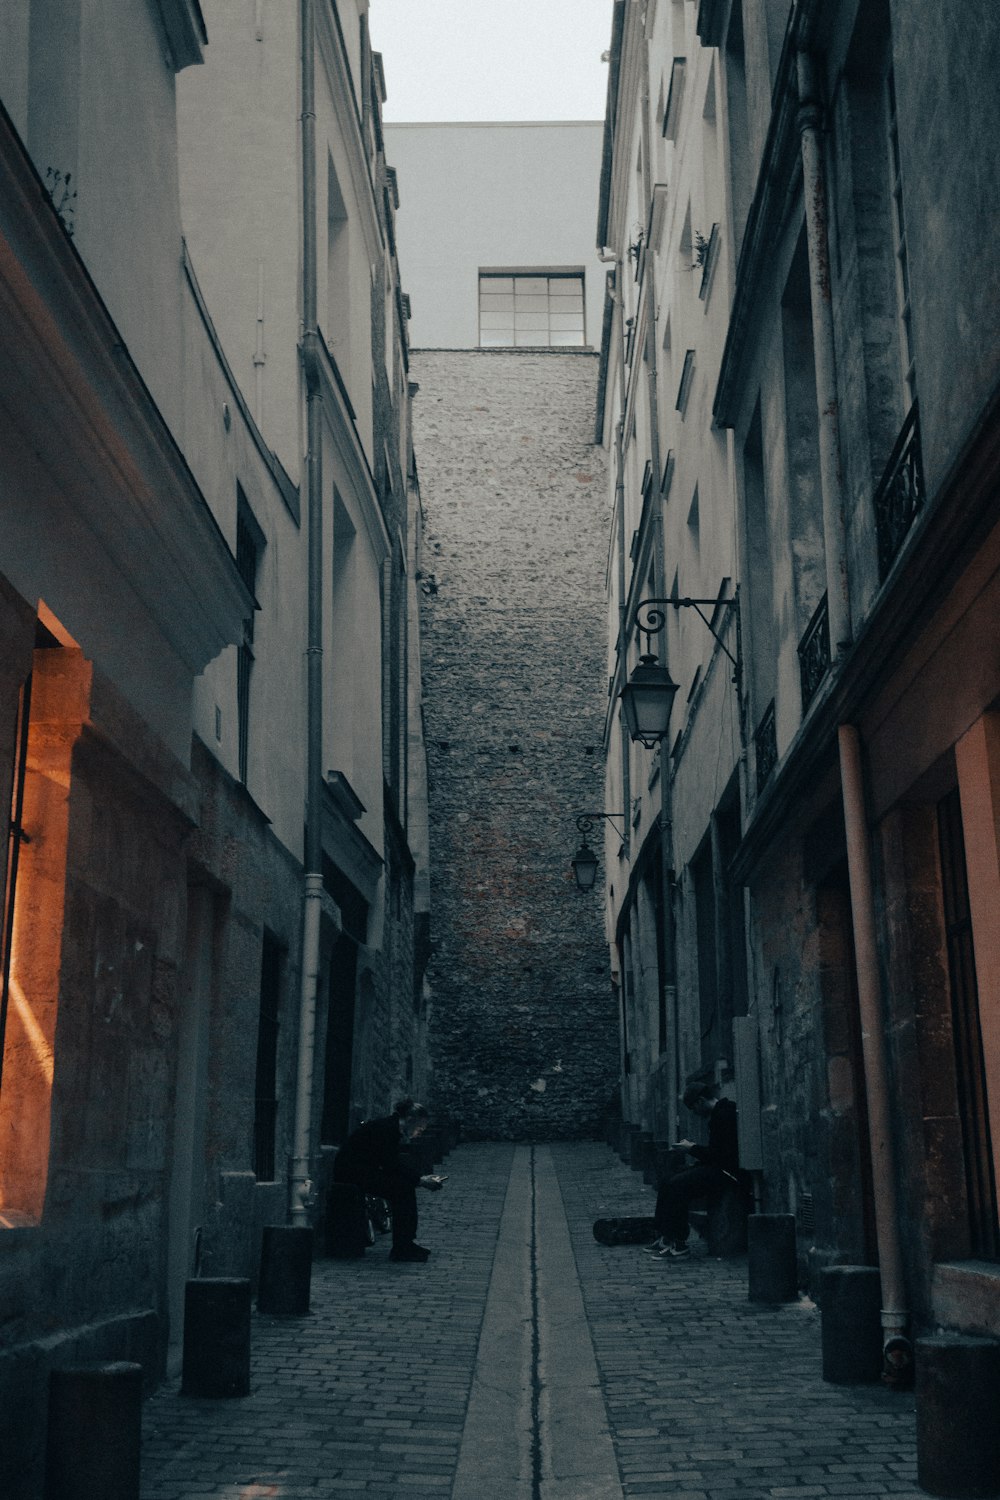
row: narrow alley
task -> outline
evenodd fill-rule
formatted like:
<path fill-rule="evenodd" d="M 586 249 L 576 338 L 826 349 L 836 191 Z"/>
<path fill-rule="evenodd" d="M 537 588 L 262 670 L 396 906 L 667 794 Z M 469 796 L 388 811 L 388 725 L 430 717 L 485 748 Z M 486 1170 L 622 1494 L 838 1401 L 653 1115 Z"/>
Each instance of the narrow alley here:
<path fill-rule="evenodd" d="M 0 1500 L 624 1500 L 1000 1499 L 1000 151 L 1000 2 L 986 0 L 0 0 L 0 1231 Z M 594 1221 L 638 1216 L 650 1244 L 601 1243 Z M 758 1284 L 762 1245 L 781 1261 L 777 1296 Z"/>
<path fill-rule="evenodd" d="M 242 1400 L 199 1400 L 180 1397 L 177 1380 L 165 1383 L 144 1411 L 142 1500 L 302 1500 L 356 1494 L 371 1500 L 472 1500 L 611 1500 L 639 1495 L 674 1500 L 806 1500 L 816 1496 L 916 1498 L 912 1396 L 873 1386 L 834 1387 L 820 1379 L 819 1315 L 809 1300 L 771 1307 L 747 1301 L 746 1257 L 711 1260 L 699 1239 L 688 1262 L 663 1263 L 632 1247 L 603 1248 L 591 1236 L 594 1217 L 650 1210 L 650 1192 L 604 1143 L 557 1143 L 547 1146 L 463 1144 L 447 1158 L 448 1186 L 424 1212 L 421 1234 L 433 1253 L 426 1266 L 391 1266 L 385 1239 L 356 1261 L 319 1260 L 314 1268 L 311 1316 L 297 1320 L 254 1316 L 251 1396 Z"/>

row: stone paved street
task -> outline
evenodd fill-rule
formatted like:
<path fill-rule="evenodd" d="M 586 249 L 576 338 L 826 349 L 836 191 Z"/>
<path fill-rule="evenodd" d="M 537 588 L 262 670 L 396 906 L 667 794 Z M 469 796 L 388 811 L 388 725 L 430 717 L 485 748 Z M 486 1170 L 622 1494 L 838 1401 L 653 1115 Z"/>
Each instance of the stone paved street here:
<path fill-rule="evenodd" d="M 268 1496 L 297 1500 L 356 1495 L 372 1500 L 419 1500 L 427 1496 L 508 1500 L 606 1500 L 643 1495 L 671 1500 L 807 1500 L 817 1496 L 916 1498 L 912 1397 L 873 1387 L 835 1388 L 820 1380 L 819 1319 L 810 1303 L 767 1308 L 747 1302 L 745 1259 L 715 1261 L 698 1252 L 687 1262 L 660 1264 L 633 1247 L 604 1248 L 592 1240 L 595 1216 L 651 1210 L 651 1191 L 602 1143 L 543 1146 L 465 1145 L 448 1156 L 446 1191 L 421 1197 L 421 1238 L 434 1252 L 427 1266 L 391 1265 L 385 1238 L 357 1262 L 318 1261 L 314 1268 L 312 1314 L 304 1319 L 254 1318 L 252 1394 L 238 1401 L 182 1399 L 174 1381 L 154 1395 L 144 1411 L 143 1500 L 244 1500 Z"/>

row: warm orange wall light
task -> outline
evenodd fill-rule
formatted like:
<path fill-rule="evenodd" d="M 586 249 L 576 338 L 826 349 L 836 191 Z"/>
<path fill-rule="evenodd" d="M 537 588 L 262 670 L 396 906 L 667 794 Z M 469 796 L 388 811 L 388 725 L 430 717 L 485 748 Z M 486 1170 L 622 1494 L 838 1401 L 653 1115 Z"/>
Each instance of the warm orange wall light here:
<path fill-rule="evenodd" d="M 38 1221 L 42 1216 L 48 1171 L 56 1025 L 59 1002 L 69 829 L 73 749 L 89 711 L 91 669 L 79 649 L 55 647 L 34 652 L 21 829 L 27 837 L 21 842 L 14 893 L 9 992 L 0 1089 L 0 1217 L 12 1222 Z"/>

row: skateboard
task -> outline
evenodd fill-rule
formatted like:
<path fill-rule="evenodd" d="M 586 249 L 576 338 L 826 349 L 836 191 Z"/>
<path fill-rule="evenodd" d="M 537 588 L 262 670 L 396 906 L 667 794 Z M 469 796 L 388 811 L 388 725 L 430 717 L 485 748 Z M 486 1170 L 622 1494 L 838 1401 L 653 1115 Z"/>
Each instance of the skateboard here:
<path fill-rule="evenodd" d="M 599 1243 L 610 1246 L 649 1243 L 656 1237 L 656 1231 L 653 1217 L 634 1216 L 617 1218 L 599 1219 L 594 1222 L 593 1229 L 594 1237 Z"/>

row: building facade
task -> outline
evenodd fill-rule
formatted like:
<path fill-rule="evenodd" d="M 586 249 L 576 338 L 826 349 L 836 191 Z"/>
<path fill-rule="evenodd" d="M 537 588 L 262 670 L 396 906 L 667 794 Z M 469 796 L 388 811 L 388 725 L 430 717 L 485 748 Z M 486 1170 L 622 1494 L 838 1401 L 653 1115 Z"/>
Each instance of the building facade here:
<path fill-rule="evenodd" d="M 506 121 L 481 123 L 389 124 L 385 129 L 388 154 L 404 187 L 398 234 L 411 305 L 410 337 L 414 348 L 511 347 L 515 344 L 513 319 L 509 329 L 489 300 L 515 291 L 505 283 L 516 274 L 556 285 L 554 296 L 574 298 L 576 282 L 582 283 L 582 298 L 552 309 L 555 325 L 539 316 L 549 308 L 526 303 L 521 314 L 522 347 L 551 346 L 551 334 L 566 334 L 562 347 L 599 347 L 604 279 L 592 245 L 592 185 L 599 173 L 602 129 L 599 121 L 545 122 Z M 543 288 L 527 289 L 518 287 L 525 297 L 540 297 Z M 584 312 L 582 329 L 578 328 L 577 310 Z"/>
<path fill-rule="evenodd" d="M 758 1205 L 797 1216 L 803 1277 L 829 1262 L 879 1263 L 889 1331 L 943 1327 L 997 1332 L 997 1055 L 996 550 L 997 251 L 989 229 L 998 174 L 988 141 L 998 86 L 984 59 L 998 34 L 995 12 L 983 4 L 948 19 L 922 5 L 659 2 L 616 7 L 598 239 L 612 257 L 598 424 L 615 462 L 607 797 L 632 811 L 629 839 L 606 844 L 609 935 L 621 1003 L 625 1116 L 664 1141 L 673 1137 L 678 1088 L 691 1077 L 712 1077 L 739 1100 L 744 1164 L 757 1173 Z M 666 734 L 647 750 L 623 728 L 619 694 L 646 648 L 678 683 Z M 958 214 L 970 233 L 958 243 L 946 226 Z"/>
<path fill-rule="evenodd" d="M 278 78 L 262 117 L 244 103 L 244 132 L 283 157 L 281 263 L 272 266 L 250 238 L 236 252 L 220 212 L 201 262 L 186 83 L 218 46 L 220 70 L 232 65 L 234 7 L 156 0 L 104 18 L 74 0 L 53 10 L 24 2 L 8 7 L 0 72 L 0 287 L 5 375 L 1 391 L 0 796 L 6 830 L 0 1021 L 0 1489 L 18 1500 L 41 1493 L 48 1371 L 60 1363 L 137 1358 L 151 1385 L 179 1353 L 184 1283 L 192 1275 L 256 1275 L 262 1224 L 315 1221 L 325 1153 L 350 1124 L 426 1078 L 421 973 L 427 926 L 426 827 L 416 589 L 421 523 L 409 428 L 405 322 L 393 243 L 391 180 L 380 165 L 380 63 L 365 46 L 364 5 L 289 12 L 250 44 Z M 301 96 L 319 74 L 326 81 L 326 151 L 354 163 L 366 239 L 360 265 L 327 256 L 326 298 L 349 309 L 340 332 L 351 346 L 350 389 L 325 340 L 301 335 L 298 269 L 330 220 L 326 197 L 313 197 L 315 237 L 301 231 Z M 232 311 L 246 280 L 252 289 L 248 354 Z"/>
<path fill-rule="evenodd" d="M 614 1088 L 615 1037 L 599 910 L 574 884 L 570 865 L 579 813 L 603 811 L 600 671 L 606 513 L 604 459 L 591 424 L 603 271 L 592 248 L 590 207 L 601 158 L 599 122 L 389 125 L 385 142 L 403 187 L 397 235 L 412 298 L 414 433 L 428 531 L 420 580 L 428 757 L 431 927 L 428 1028 L 435 1108 L 477 1138 L 556 1139 L 595 1133 Z"/>

